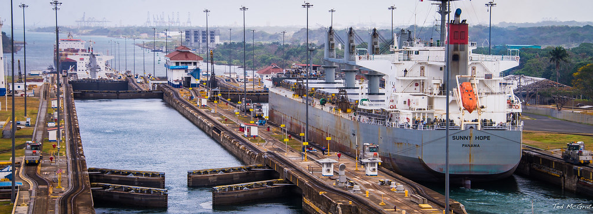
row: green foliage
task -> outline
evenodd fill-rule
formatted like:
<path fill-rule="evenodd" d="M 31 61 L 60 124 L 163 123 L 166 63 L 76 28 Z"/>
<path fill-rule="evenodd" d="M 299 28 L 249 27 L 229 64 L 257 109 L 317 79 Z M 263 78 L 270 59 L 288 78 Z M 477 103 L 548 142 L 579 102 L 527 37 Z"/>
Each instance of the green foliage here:
<path fill-rule="evenodd" d="M 578 69 L 578 71 L 573 74 L 574 79 L 573 80 L 573 84 L 577 89 L 581 90 L 582 93 L 590 97 L 593 97 L 593 64 L 588 64 L 584 66 L 583 66 Z"/>

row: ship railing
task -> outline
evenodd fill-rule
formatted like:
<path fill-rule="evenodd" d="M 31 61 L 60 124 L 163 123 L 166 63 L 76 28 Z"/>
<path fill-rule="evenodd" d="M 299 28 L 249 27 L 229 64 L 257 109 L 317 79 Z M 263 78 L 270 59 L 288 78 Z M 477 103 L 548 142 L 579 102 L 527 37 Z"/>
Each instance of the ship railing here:
<path fill-rule="evenodd" d="M 366 61 L 383 60 L 392 61 L 394 60 L 396 55 L 394 54 L 389 54 L 385 55 L 357 55 L 356 57 L 356 61 Z"/>
<path fill-rule="evenodd" d="M 519 61 L 520 57 L 517 55 L 488 55 L 476 54 L 472 54 L 469 58 L 470 61 Z"/>

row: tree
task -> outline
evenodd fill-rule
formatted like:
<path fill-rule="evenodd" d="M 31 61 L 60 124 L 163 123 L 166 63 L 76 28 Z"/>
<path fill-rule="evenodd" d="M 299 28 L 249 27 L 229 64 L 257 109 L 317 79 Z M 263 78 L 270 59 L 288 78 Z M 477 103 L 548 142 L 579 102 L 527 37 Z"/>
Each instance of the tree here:
<path fill-rule="evenodd" d="M 580 89 L 582 93 L 592 98 L 593 94 L 593 64 L 588 64 L 584 66 L 579 68 L 577 72 L 573 74 L 574 79 L 573 80 L 573 84 L 576 88 Z"/>
<path fill-rule="evenodd" d="M 559 80 L 559 73 L 560 63 L 563 62 L 568 62 L 568 58 L 569 56 L 566 50 L 562 47 L 558 46 L 549 52 L 550 58 L 550 62 L 554 62 L 555 64 L 556 71 L 556 75 L 557 83 Z"/>

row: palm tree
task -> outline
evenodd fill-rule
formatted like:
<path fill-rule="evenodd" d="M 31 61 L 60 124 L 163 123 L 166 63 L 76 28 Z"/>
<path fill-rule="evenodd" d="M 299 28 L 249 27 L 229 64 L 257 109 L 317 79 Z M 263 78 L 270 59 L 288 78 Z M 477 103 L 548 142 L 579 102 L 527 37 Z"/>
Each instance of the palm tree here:
<path fill-rule="evenodd" d="M 557 84 L 559 80 L 559 71 L 560 63 L 563 62 L 568 62 L 568 58 L 569 56 L 567 52 L 563 47 L 559 46 L 553 49 L 549 52 L 550 56 L 550 62 L 554 62 L 555 64 L 556 71 L 557 75 L 556 74 Z"/>

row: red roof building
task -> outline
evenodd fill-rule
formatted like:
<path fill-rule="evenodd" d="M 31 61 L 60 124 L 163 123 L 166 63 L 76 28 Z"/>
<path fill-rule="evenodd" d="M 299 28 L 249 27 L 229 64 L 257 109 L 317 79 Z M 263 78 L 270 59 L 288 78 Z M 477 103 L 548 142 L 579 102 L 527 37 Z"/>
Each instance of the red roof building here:
<path fill-rule="evenodd" d="M 180 87 L 184 84 L 187 84 L 188 87 L 197 87 L 200 76 L 200 67 L 203 62 L 203 58 L 191 52 L 190 48 L 183 46 L 176 47 L 174 52 L 170 53 L 165 56 L 166 60 L 165 67 L 167 68 L 168 84 L 175 87 Z"/>
<path fill-rule="evenodd" d="M 256 72 L 258 73 L 261 78 L 265 79 L 269 79 L 270 78 L 274 75 L 278 73 L 282 73 L 284 72 L 283 69 L 278 66 L 274 63 L 271 64 L 271 65 Z"/>

